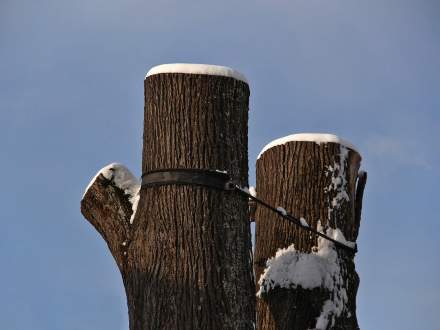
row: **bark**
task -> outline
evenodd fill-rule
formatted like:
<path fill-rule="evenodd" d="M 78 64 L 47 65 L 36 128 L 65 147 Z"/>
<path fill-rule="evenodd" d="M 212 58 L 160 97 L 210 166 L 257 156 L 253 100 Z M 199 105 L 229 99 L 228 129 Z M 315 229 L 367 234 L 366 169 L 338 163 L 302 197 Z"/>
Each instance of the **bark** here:
<path fill-rule="evenodd" d="M 81 202 L 81 211 L 84 216 L 95 228 L 101 235 L 106 242 L 121 272 L 124 272 L 125 266 L 127 259 L 127 245 L 131 237 L 130 219 L 132 212 L 132 207 L 127 195 L 124 194 L 124 191 L 117 187 L 113 181 L 106 179 L 103 175 L 99 175 L 86 192 Z"/>
<path fill-rule="evenodd" d="M 345 162 L 341 156 L 341 146 L 335 143 L 319 144 L 312 142 L 295 141 L 268 149 L 257 162 L 257 179 L 258 197 L 272 205 L 284 207 L 289 213 L 297 218 L 304 217 L 310 226 L 316 229 L 319 220 L 323 227 L 339 228 L 348 241 L 356 241 L 359 225 L 355 217 L 355 195 L 357 175 L 361 159 L 358 153 L 349 149 Z M 257 300 L 257 329 L 315 329 L 318 316 L 321 314 L 325 301 L 331 298 L 332 293 L 323 288 L 307 289 L 298 286 L 294 288 L 276 288 Z M 279 216 L 258 205 L 256 212 L 256 235 L 255 268 L 256 278 L 259 279 L 265 268 L 267 259 L 273 257 L 278 249 L 287 247 L 294 243 L 297 250 L 308 253 L 317 245 L 317 237 L 302 229 L 284 220 Z M 356 294 L 359 282 L 353 259 L 355 255 L 345 250 L 337 249 L 348 298 L 343 312 L 335 318 L 334 324 L 330 321 L 325 329 L 358 329 L 356 314 Z M 332 208 L 332 201 L 338 197 L 338 189 L 332 186 L 332 178 L 336 178 L 339 174 L 344 174 L 347 181 L 346 190 L 349 200 L 338 200 L 339 207 Z M 342 165 L 343 171 L 337 169 L 336 163 Z M 360 208 L 358 212 L 360 218 Z"/>
<path fill-rule="evenodd" d="M 130 330 L 161 329 L 252 329 L 255 321 L 255 287 L 252 269 L 251 240 L 250 235 L 248 201 L 235 193 L 188 185 L 168 185 L 141 189 L 139 203 L 134 220 L 128 231 L 112 229 L 107 234 L 107 226 L 102 224 L 105 220 L 95 220 L 101 216 L 90 216 L 97 211 L 83 213 L 106 239 L 113 254 L 122 241 L 129 242 L 121 260 L 123 280 L 127 296 Z M 158 169 L 177 168 L 209 169 L 226 171 L 239 185 L 248 186 L 247 131 L 249 89 L 247 84 L 229 77 L 174 73 L 162 74 L 146 77 L 145 84 L 144 134 L 142 173 Z M 112 211 L 105 212 L 104 217 L 113 217 L 118 212 Z M 127 222 L 116 220 L 118 215 L 111 222 L 123 225 Z M 124 232 L 120 236 L 111 233 L 120 231 Z"/>

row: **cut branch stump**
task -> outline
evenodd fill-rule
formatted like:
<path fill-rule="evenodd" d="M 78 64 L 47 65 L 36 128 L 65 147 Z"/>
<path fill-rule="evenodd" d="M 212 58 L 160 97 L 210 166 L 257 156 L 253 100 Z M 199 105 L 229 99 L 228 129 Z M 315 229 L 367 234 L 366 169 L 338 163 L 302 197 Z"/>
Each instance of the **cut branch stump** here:
<path fill-rule="evenodd" d="M 339 229 L 347 241 L 355 242 L 358 234 L 359 224 L 355 216 L 360 214 L 361 200 L 356 201 L 356 181 L 361 158 L 357 152 L 338 143 L 316 143 L 312 141 L 292 141 L 267 149 L 257 161 L 257 180 L 258 197 L 272 205 L 283 207 L 290 214 L 298 219 L 304 218 L 313 229 L 318 229 L 318 222 L 327 233 Z M 358 329 L 356 314 L 356 296 L 359 280 L 353 260 L 355 254 L 337 247 L 337 261 L 341 276 L 334 282 L 335 288 L 330 290 L 323 284 L 315 287 L 305 288 L 307 281 L 299 285 L 294 280 L 286 287 L 271 282 L 268 273 L 263 276 L 268 259 L 273 258 L 279 249 L 285 249 L 294 244 L 294 256 L 300 258 L 315 251 L 318 244 L 318 237 L 303 229 L 284 220 L 278 215 L 257 205 L 256 216 L 256 234 L 255 267 L 256 279 L 260 281 L 256 289 L 260 293 L 257 302 L 257 329 L 293 329 L 297 330 L 316 329 Z M 357 194 L 361 197 L 365 181 Z M 335 296 L 344 292 L 346 297 Z"/>

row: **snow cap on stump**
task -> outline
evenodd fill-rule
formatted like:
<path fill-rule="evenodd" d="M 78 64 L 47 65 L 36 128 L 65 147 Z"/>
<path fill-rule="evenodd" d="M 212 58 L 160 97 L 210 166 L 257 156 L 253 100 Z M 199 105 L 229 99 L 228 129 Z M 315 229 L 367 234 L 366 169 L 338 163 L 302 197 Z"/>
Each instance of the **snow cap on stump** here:
<path fill-rule="evenodd" d="M 290 135 L 274 140 L 265 146 L 259 154 L 257 158 L 258 160 L 262 155 L 263 153 L 272 148 L 281 145 L 283 145 L 289 142 L 297 141 L 310 142 L 314 142 L 318 145 L 328 143 L 337 143 L 350 149 L 360 154 L 358 150 L 353 144 L 348 141 L 341 138 L 333 134 L 323 133 L 301 133 L 295 134 Z"/>
<path fill-rule="evenodd" d="M 180 63 L 174 63 L 172 64 L 164 64 L 156 66 L 150 69 L 146 75 L 145 79 L 146 78 L 153 75 L 164 73 L 180 73 L 189 74 L 212 75 L 219 76 L 230 77 L 243 82 L 248 83 L 247 79 L 244 75 L 233 69 L 225 66 L 202 64 Z"/>

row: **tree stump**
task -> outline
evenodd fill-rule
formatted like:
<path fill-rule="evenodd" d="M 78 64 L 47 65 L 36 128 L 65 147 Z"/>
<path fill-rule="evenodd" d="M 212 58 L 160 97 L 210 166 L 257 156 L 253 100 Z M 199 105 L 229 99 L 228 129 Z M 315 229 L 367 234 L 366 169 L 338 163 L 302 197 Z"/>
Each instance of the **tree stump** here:
<path fill-rule="evenodd" d="M 258 205 L 256 212 L 256 233 L 255 266 L 256 279 L 260 281 L 257 286 L 257 329 L 358 329 L 356 314 L 356 295 L 359 282 L 354 263 L 354 253 L 344 249 L 335 248 L 334 244 L 284 220 L 278 215 Z M 356 185 L 361 158 L 353 146 L 333 135 L 323 134 L 296 134 L 275 141 L 264 148 L 257 161 L 257 183 L 258 197 L 272 205 L 282 207 L 290 214 L 299 219 L 303 218 L 308 225 L 348 245 L 353 246 L 358 234 L 361 202 L 366 176 L 362 176 L 357 194 Z"/>
<path fill-rule="evenodd" d="M 110 179 L 98 176 L 83 198 L 82 213 L 98 230 L 106 240 L 121 271 L 127 296 L 130 330 L 161 329 L 253 329 L 255 322 L 255 304 L 249 220 L 248 201 L 233 193 L 192 185 L 166 185 L 140 188 L 139 203 L 131 225 L 129 219 L 130 205 L 125 205 L 123 190 L 112 188 L 121 201 L 108 202 L 108 194 L 102 192 L 104 186 L 118 186 Z M 145 96 L 142 173 L 163 169 L 205 169 L 225 171 L 240 185 L 248 186 L 247 132 L 249 88 L 243 77 L 231 69 L 215 66 L 180 64 L 158 66 L 149 71 L 144 83 Z M 121 233 L 117 235 L 109 234 L 106 230 Z M 106 229 L 109 222 L 113 223 L 112 229 Z M 107 210 L 96 213 L 96 209 Z"/>

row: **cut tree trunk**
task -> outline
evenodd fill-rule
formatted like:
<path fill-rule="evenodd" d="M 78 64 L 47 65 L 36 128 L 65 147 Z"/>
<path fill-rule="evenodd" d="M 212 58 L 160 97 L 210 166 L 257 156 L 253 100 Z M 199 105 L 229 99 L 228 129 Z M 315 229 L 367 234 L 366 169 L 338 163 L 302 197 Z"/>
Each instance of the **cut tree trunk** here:
<path fill-rule="evenodd" d="M 264 152 L 257 162 L 257 180 L 258 197 L 272 205 L 283 207 L 290 214 L 297 218 L 304 218 L 312 228 L 318 229 L 318 221 L 323 228 L 330 230 L 339 229 L 348 241 L 355 242 L 358 234 L 359 224 L 355 216 L 357 175 L 361 158 L 357 152 L 337 143 L 318 143 L 303 141 L 293 141 L 273 147 Z M 276 286 L 265 292 L 261 291 L 257 300 L 257 329 L 358 329 L 356 314 L 356 296 L 359 280 L 353 260 L 354 253 L 337 247 L 337 260 L 341 276 L 335 285 L 335 290 L 330 290 L 323 285 L 306 288 L 296 284 L 294 278 L 288 287 Z M 256 212 L 256 234 L 255 267 L 256 279 L 261 281 L 256 288 L 258 292 L 261 285 L 268 284 L 262 277 L 268 259 L 273 258 L 278 250 L 294 245 L 296 256 L 301 259 L 306 254 L 312 253 L 312 248 L 318 246 L 317 236 L 287 221 L 267 209 L 258 206 Z M 341 290 L 347 292 L 347 297 L 337 297 Z M 330 307 L 341 308 L 340 312 L 332 312 Z M 365 180 L 359 193 L 361 197 Z M 360 215 L 360 208 L 356 212 Z"/>
<path fill-rule="evenodd" d="M 199 186 L 181 185 L 169 185 L 141 188 L 139 202 L 133 223 L 127 222 L 131 215 L 131 205 L 125 205 L 123 193 L 112 187 L 113 200 L 109 202 L 108 187 L 99 186 L 101 178 L 90 187 L 82 202 L 82 213 L 98 230 L 106 240 L 121 271 L 127 296 L 130 330 L 163 329 L 253 329 L 255 322 L 255 287 L 252 268 L 251 241 L 249 223 L 248 200 L 234 193 Z M 225 171 L 240 185 L 248 186 L 247 132 L 249 88 L 245 82 L 229 77 L 201 74 L 161 73 L 149 76 L 145 80 L 145 102 L 142 171 L 146 173 L 154 170 L 176 168 L 207 169 Z M 120 216 L 126 220 L 119 221 Z"/>

